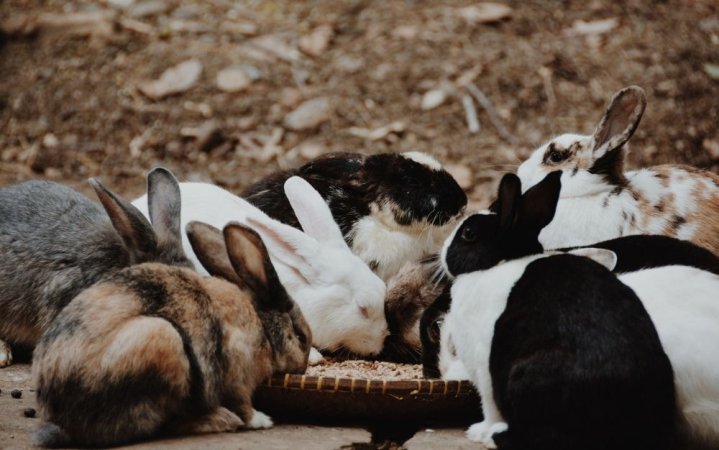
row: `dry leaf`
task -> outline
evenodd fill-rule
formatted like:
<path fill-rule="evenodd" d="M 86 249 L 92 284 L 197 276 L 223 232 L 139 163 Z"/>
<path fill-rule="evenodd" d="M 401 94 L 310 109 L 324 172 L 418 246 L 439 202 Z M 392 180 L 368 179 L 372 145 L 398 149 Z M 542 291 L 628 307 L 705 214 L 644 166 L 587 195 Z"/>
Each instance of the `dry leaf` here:
<path fill-rule="evenodd" d="M 202 63 L 198 60 L 192 59 L 183 62 L 166 70 L 157 80 L 147 81 L 140 84 L 139 89 L 143 94 L 155 100 L 171 95 L 183 92 L 194 86 L 198 80 L 202 70 Z"/>
<path fill-rule="evenodd" d="M 463 19 L 472 24 L 479 24 L 497 22 L 511 17 L 512 13 L 512 8 L 504 4 L 489 2 L 482 2 L 475 5 L 459 8 L 458 13 Z"/>

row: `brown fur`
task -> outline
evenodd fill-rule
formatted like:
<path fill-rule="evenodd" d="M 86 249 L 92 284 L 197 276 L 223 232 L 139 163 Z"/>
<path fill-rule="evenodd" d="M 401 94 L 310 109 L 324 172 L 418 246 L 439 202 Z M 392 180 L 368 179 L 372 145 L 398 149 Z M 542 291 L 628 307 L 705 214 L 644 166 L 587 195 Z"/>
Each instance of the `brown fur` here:
<path fill-rule="evenodd" d="M 310 331 L 294 302 L 287 296 L 276 303 L 241 284 L 199 275 L 191 270 L 147 262 L 123 270 L 79 294 L 60 314 L 36 348 L 33 372 L 37 387 L 39 410 L 44 421 L 36 435 L 37 444 L 48 446 L 75 444 L 94 446 L 115 445 L 165 434 L 231 431 L 243 424 L 250 426 L 268 426 L 267 422 L 252 424 L 257 412 L 252 408 L 251 397 L 255 387 L 275 370 L 303 372 L 306 368 L 311 338 L 308 334 L 298 337 L 297 332 Z M 239 237 L 228 244 L 225 254 L 242 255 L 249 268 L 234 278 L 254 277 L 253 284 L 281 296 L 284 291 L 281 285 L 268 286 L 261 281 L 278 282 L 270 263 L 270 275 L 259 279 L 257 269 L 269 261 L 265 248 L 256 241 Z M 248 233 L 233 228 L 228 233 Z M 205 248 L 195 248 L 200 256 Z M 204 238 L 195 236 L 200 245 Z"/>

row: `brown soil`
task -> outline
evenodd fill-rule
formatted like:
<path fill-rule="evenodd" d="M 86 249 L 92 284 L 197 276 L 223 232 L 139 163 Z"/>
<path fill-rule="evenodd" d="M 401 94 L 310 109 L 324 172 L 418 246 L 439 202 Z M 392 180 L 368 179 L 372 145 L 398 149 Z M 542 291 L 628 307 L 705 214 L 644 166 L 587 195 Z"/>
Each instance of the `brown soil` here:
<path fill-rule="evenodd" d="M 509 19 L 489 24 L 473 24 L 464 19 L 459 8 L 477 3 L 469 0 L 380 1 L 364 0 L 305 2 L 284 0 L 244 2 L 214 1 L 137 0 L 127 10 L 117 5 L 131 1 L 63 1 L 5 0 L 0 8 L 0 23 L 4 32 L 0 46 L 0 185 L 39 176 L 65 181 L 89 193 L 84 179 L 98 175 L 121 193 L 131 197 L 142 192 L 144 171 L 158 164 L 170 167 L 182 179 L 211 180 L 236 191 L 279 167 L 295 165 L 319 153 L 334 150 L 382 151 L 425 150 L 448 162 L 471 167 L 469 192 L 475 201 L 486 201 L 500 172 L 512 169 L 533 147 L 554 134 L 566 131 L 590 132 L 612 92 L 628 84 L 639 84 L 648 91 L 649 108 L 633 142 L 632 166 L 679 161 L 719 170 L 719 84 L 705 64 L 719 64 L 719 4 L 712 0 L 680 1 L 507 1 L 513 9 Z M 158 78 L 165 69 L 193 57 L 204 65 L 198 84 L 186 91 L 154 102 L 136 88 L 144 80 Z M 472 80 L 489 98 L 500 117 L 518 141 L 512 145 L 501 138 L 482 108 L 478 108 L 481 132 L 468 133 L 461 97 L 465 80 Z M 284 117 L 303 100 L 326 95 L 332 110 L 328 121 L 313 129 L 292 132 L 283 125 Z M 238 63 L 258 77 L 244 92 L 223 93 L 214 83 L 219 70 Z M 334 30 L 329 46 L 316 57 L 297 51 L 299 39 L 324 23 Z M 423 93 L 439 86 L 454 87 L 459 94 L 427 112 L 420 108 Z M 405 128 L 375 141 L 354 136 L 350 127 L 374 128 L 401 121 Z M 609 32 L 592 35 L 571 35 L 575 24 L 613 18 L 618 22 Z M 57 22 L 87 12 L 101 18 L 82 25 Z M 211 120 L 215 132 L 198 140 L 190 135 Z M 270 36 L 272 51 L 258 51 L 254 44 Z"/>

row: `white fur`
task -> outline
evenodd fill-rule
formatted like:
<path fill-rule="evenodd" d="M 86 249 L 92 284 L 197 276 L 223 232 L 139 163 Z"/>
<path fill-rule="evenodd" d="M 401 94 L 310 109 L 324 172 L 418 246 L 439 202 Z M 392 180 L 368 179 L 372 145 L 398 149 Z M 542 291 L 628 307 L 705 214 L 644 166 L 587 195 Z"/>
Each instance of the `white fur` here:
<path fill-rule="evenodd" d="M 409 226 L 397 225 L 392 214 L 385 206 L 381 208 L 373 203 L 370 215 L 357 220 L 351 232 L 354 252 L 364 261 L 368 263 L 373 261 L 377 263 L 376 274 L 385 281 L 389 281 L 408 261 L 417 261 L 428 254 L 434 253 L 442 244 L 450 228 L 454 226 L 454 221 L 444 226 L 432 226 L 423 222 Z"/>
<path fill-rule="evenodd" d="M 483 421 L 472 426 L 467 432 L 468 438 L 480 442 L 488 448 L 497 448 L 491 438 L 493 433 L 505 430 L 507 425 L 494 400 L 491 376 L 489 369 L 489 360 L 494 331 L 495 323 L 505 309 L 507 299 L 515 283 L 522 276 L 527 264 L 546 255 L 535 255 L 499 264 L 491 269 L 459 275 L 451 288 L 452 304 L 443 324 L 440 355 L 440 367 L 450 367 L 452 363 L 442 360 L 452 351 L 445 348 L 450 341 L 454 343 L 457 355 L 466 369 L 470 380 L 478 390 L 482 403 Z M 445 339 L 450 334 L 452 339 Z"/>
<path fill-rule="evenodd" d="M 636 292 L 640 298 L 653 321 L 665 351 L 671 361 L 674 372 L 678 406 L 686 421 L 691 435 L 703 439 L 713 448 L 719 447 L 719 276 L 687 266 L 667 266 L 621 275 L 617 277 Z"/>
<path fill-rule="evenodd" d="M 406 158 L 410 159 L 427 167 L 433 170 L 442 170 L 442 166 L 441 163 L 431 156 L 425 153 L 417 151 L 410 151 L 401 154 Z"/>
<path fill-rule="evenodd" d="M 343 348 L 362 354 L 375 354 L 381 351 L 384 339 L 388 332 L 384 311 L 385 284 L 347 246 L 324 200 L 307 182 L 298 177 L 292 177 L 285 183 L 285 191 L 300 222 L 306 229 L 306 233 L 274 220 L 246 201 L 215 185 L 204 183 L 179 183 L 182 197 L 181 222 L 183 229 L 190 221 L 201 221 L 221 229 L 230 222 L 240 222 L 256 230 L 264 241 L 281 282 L 300 307 L 312 331 L 313 344 L 321 349 L 333 350 Z M 199 272 L 207 274 L 194 253 L 185 232 L 182 232 L 183 248 Z M 143 196 L 132 202 L 143 214 L 148 215 L 147 197 Z"/>
<path fill-rule="evenodd" d="M 642 169 L 623 173 L 629 184 L 617 195 L 612 193 L 616 186 L 609 184 L 600 176 L 581 169 L 576 172 L 568 169 L 564 170 L 561 177 L 562 189 L 553 221 L 539 234 L 539 241 L 546 248 L 555 248 L 586 245 L 627 235 L 640 234 L 665 234 L 675 215 L 685 218 L 700 207 L 693 194 L 698 182 L 707 188 L 705 197 L 719 195 L 719 190 L 706 180 L 689 176 L 679 167 L 670 178 L 668 187 L 664 187 L 651 169 Z M 533 152 L 529 159 L 520 165 L 517 173 L 521 180 L 523 192 L 541 181 L 553 168 L 543 164 L 542 159 L 549 142 Z M 660 200 L 673 194 L 673 205 L 676 209 L 665 213 L 643 210 L 640 203 L 634 199 L 631 190 L 652 205 L 656 205 Z M 551 141 L 565 148 L 576 142 L 591 143 L 592 137 L 565 133 Z M 676 230 L 676 237 L 691 241 L 698 228 L 696 223 L 686 222 Z M 596 155 L 586 154 L 591 149 L 577 155 L 577 159 L 595 159 Z M 636 219 L 633 226 L 627 218 L 633 215 Z M 681 181 L 677 179 L 682 173 L 685 179 Z"/>
<path fill-rule="evenodd" d="M 267 429 L 273 427 L 273 422 L 270 417 L 263 413 L 254 409 L 253 410 L 253 414 L 250 420 L 247 422 L 246 427 L 250 429 Z"/>

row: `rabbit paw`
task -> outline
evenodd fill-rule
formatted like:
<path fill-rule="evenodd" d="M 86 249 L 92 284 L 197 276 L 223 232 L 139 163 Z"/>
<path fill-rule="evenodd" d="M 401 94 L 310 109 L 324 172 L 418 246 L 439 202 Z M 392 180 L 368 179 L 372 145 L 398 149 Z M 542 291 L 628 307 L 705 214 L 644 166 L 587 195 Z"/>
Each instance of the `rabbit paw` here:
<path fill-rule="evenodd" d="M 259 411 L 253 409 L 253 414 L 251 419 L 247 422 L 246 427 L 250 429 L 265 429 L 273 427 L 273 422 L 271 418 L 265 414 Z"/>
<path fill-rule="evenodd" d="M 309 365 L 316 365 L 321 363 L 325 360 L 322 354 L 316 348 L 312 347 L 310 351 L 308 362 Z"/>
<path fill-rule="evenodd" d="M 494 434 L 506 431 L 508 427 L 507 423 L 503 422 L 493 422 L 483 421 L 472 425 L 467 429 L 466 434 L 467 438 L 474 442 L 478 442 L 488 449 L 495 449 L 497 448 L 492 438 Z"/>
<path fill-rule="evenodd" d="M 12 354 L 10 346 L 6 343 L 0 339 L 0 368 L 6 367 L 11 365 L 13 361 Z"/>

